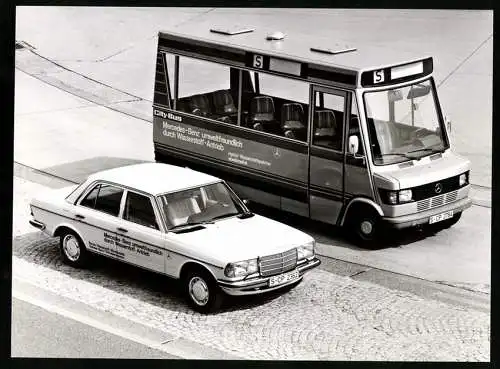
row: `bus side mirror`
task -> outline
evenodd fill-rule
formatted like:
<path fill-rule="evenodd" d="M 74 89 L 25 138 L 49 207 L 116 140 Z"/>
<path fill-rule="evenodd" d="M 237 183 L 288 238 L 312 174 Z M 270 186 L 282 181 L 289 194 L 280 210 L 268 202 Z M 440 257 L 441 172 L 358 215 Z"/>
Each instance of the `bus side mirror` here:
<path fill-rule="evenodd" d="M 352 135 L 350 136 L 349 137 L 349 153 L 355 156 L 358 152 L 359 148 L 359 140 L 357 136 L 353 135 Z"/>
<path fill-rule="evenodd" d="M 445 124 L 448 131 L 449 132 L 451 133 L 451 119 L 447 116 L 445 116 L 444 121 L 445 119 Z"/>

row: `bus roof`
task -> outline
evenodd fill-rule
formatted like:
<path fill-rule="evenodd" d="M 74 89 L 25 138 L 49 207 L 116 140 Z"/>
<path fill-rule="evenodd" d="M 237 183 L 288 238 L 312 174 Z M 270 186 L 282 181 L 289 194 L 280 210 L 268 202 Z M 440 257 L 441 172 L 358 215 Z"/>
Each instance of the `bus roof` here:
<path fill-rule="evenodd" d="M 221 20 L 220 16 L 214 18 L 211 13 L 197 17 L 171 29 L 159 32 L 159 45 L 162 46 L 162 40 L 169 40 L 184 43 L 190 43 L 198 48 L 193 51 L 196 55 L 203 55 L 204 46 L 222 51 L 232 52 L 236 55 L 257 54 L 305 63 L 314 69 L 334 70 L 355 78 L 354 84 L 360 85 L 362 73 L 425 60 L 430 60 L 431 67 L 426 69 L 427 75 L 432 71 L 432 58 L 415 52 L 391 49 L 391 45 L 369 45 L 365 42 L 359 45 L 346 43 L 341 40 L 336 40 L 334 35 L 328 37 L 314 32 L 315 27 L 311 26 L 311 32 L 305 34 L 293 31 L 293 25 L 288 29 L 277 30 L 270 27 L 254 27 L 250 24 L 238 25 L 229 19 Z M 285 34 L 285 38 L 281 41 L 267 40 L 267 36 L 278 30 Z M 332 54 L 310 50 L 311 48 L 329 49 L 333 52 L 352 48 L 356 50 Z M 211 31 L 216 30 L 252 30 L 254 31 L 234 34 L 225 34 Z M 174 52 L 175 46 L 168 51 Z M 246 67 L 252 66 L 247 62 Z"/>

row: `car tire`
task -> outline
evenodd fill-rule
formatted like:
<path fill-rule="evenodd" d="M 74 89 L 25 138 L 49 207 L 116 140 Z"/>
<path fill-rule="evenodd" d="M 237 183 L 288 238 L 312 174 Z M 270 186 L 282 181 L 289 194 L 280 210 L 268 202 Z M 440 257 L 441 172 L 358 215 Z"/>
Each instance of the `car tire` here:
<path fill-rule="evenodd" d="M 461 217 L 462 213 L 463 212 L 459 212 L 459 213 L 454 214 L 452 218 L 433 224 L 429 225 L 430 228 L 434 231 L 440 231 L 451 227 L 459 221 Z"/>
<path fill-rule="evenodd" d="M 363 206 L 364 207 L 359 206 L 351 210 L 348 219 L 347 229 L 346 229 L 348 237 L 357 245 L 366 249 L 374 249 L 378 247 L 381 237 L 383 224 L 378 213 L 369 207 Z"/>
<path fill-rule="evenodd" d="M 189 304 L 195 311 L 205 314 L 216 312 L 222 304 L 223 298 L 223 293 L 212 276 L 206 271 L 200 268 L 188 270 L 183 282 L 184 291 Z"/>
<path fill-rule="evenodd" d="M 88 262 L 89 257 L 89 253 L 80 237 L 73 231 L 68 230 L 63 232 L 60 236 L 60 250 L 62 257 L 64 263 L 77 268 L 82 268 L 86 266 Z"/>

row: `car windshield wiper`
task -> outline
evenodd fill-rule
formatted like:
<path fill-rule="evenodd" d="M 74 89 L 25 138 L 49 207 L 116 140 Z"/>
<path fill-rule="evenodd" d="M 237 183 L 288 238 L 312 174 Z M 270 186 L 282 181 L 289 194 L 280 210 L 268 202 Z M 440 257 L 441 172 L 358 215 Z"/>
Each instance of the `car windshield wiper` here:
<path fill-rule="evenodd" d="M 170 228 L 169 230 L 173 230 L 178 228 L 191 226 L 195 226 L 209 224 L 213 224 L 213 221 L 211 220 L 205 220 L 207 221 L 203 221 L 189 222 L 177 225 Z"/>
<path fill-rule="evenodd" d="M 240 214 L 239 212 L 232 212 L 230 213 L 222 214 L 214 217 L 210 219 L 212 220 L 211 221 L 224 218 L 227 217 L 234 216 Z"/>

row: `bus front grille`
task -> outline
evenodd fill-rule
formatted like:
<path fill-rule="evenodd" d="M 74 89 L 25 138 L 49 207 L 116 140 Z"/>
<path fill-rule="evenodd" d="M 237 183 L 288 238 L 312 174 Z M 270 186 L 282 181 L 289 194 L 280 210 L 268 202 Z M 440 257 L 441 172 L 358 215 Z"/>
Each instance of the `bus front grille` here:
<path fill-rule="evenodd" d="M 419 212 L 445 205 L 452 202 L 456 201 L 457 197 L 458 191 L 453 191 L 448 193 L 433 197 L 423 200 L 417 202 L 417 209 Z"/>
<path fill-rule="evenodd" d="M 271 255 L 264 256 L 259 258 L 259 262 L 260 274 L 263 276 L 271 276 L 283 273 L 292 270 L 296 267 L 297 261 L 297 252 L 296 248 L 294 248 L 285 252 Z"/>

